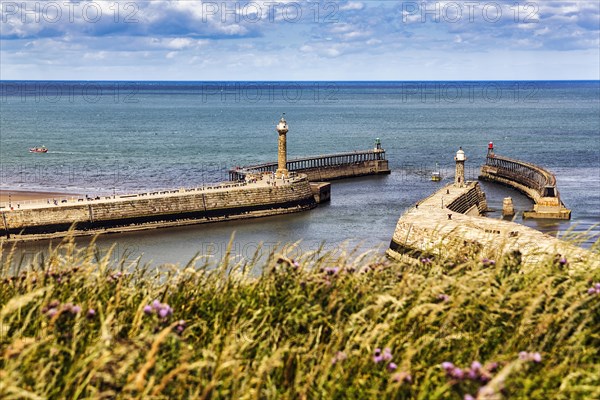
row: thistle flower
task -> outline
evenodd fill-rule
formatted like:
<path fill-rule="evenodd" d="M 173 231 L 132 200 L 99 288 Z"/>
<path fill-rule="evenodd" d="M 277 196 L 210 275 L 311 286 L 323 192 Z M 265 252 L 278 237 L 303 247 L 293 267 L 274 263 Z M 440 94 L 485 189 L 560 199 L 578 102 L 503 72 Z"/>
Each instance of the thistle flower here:
<path fill-rule="evenodd" d="M 158 311 L 158 313 L 159 317 L 164 319 L 165 318 L 168 316 L 168 309 L 166 308 L 160 308 Z"/>
<path fill-rule="evenodd" d="M 563 257 L 558 260 L 560 261 L 558 261 L 561 266 L 564 266 L 569 263 L 568 262 L 566 258 L 567 257 Z"/>
<path fill-rule="evenodd" d="M 376 348 L 374 351 L 373 361 L 376 363 L 381 363 L 379 362 L 383 361 L 383 357 L 381 354 L 381 350 L 380 348 Z"/>
<path fill-rule="evenodd" d="M 385 348 L 382 355 L 382 359 L 385 361 L 391 361 L 393 357 L 392 353 L 390 348 Z"/>
<path fill-rule="evenodd" d="M 88 319 L 91 319 L 95 317 L 96 313 L 94 309 L 90 308 L 90 310 L 89 308 L 86 315 Z"/>
<path fill-rule="evenodd" d="M 476 400 L 476 398 L 469 394 L 465 394 L 464 399 L 465 400 Z"/>
<path fill-rule="evenodd" d="M 144 305 L 143 311 L 146 315 L 150 315 L 153 311 L 153 309 L 150 305 L 146 305 L 145 307 Z"/>
<path fill-rule="evenodd" d="M 450 362 L 443 362 L 441 365 L 442 368 L 447 372 L 448 372 L 454 368 L 454 364 Z"/>
<path fill-rule="evenodd" d="M 600 294 L 600 283 L 595 283 L 593 286 L 588 289 L 587 293 L 591 295 Z"/>
<path fill-rule="evenodd" d="M 390 371 L 395 371 L 397 368 L 397 364 L 393 363 L 395 362 L 391 362 L 387 365 L 387 369 Z"/>
<path fill-rule="evenodd" d="M 437 295 L 437 299 L 442 301 L 443 302 L 447 302 L 450 298 L 451 297 L 446 294 L 442 294 L 444 293 Z"/>
<path fill-rule="evenodd" d="M 464 378 L 464 372 L 461 368 L 455 367 L 449 371 L 449 375 L 452 377 L 460 380 Z"/>
<path fill-rule="evenodd" d="M 535 353 L 531 352 L 520 351 L 519 355 L 519 359 L 525 361 L 532 361 L 536 363 L 540 363 L 542 361 L 542 357 L 540 353 L 536 352 Z"/>
<path fill-rule="evenodd" d="M 174 329 L 178 334 L 182 334 L 185 329 L 186 325 L 186 322 L 183 320 L 179 320 L 177 324 L 174 328 Z"/>
<path fill-rule="evenodd" d="M 479 371 L 482 367 L 482 365 L 481 363 L 477 361 L 473 361 L 471 365 L 471 369 L 475 371 Z"/>

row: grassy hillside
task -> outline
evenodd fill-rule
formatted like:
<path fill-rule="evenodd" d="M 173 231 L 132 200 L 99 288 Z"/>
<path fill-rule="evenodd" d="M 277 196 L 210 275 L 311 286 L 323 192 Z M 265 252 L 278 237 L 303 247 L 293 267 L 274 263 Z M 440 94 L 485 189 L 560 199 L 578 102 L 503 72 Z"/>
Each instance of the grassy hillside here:
<path fill-rule="evenodd" d="M 111 260 L 110 254 L 100 259 L 93 248 L 79 251 L 69 242 L 47 255 L 40 265 L 9 272 L 8 260 L 1 271 L 0 312 L 0 399 L 76 398 L 168 399 L 471 399 L 600 399 L 600 284 L 600 269 L 571 269 L 568 258 L 551 257 L 533 269 L 524 270 L 514 258 L 487 260 L 465 254 L 463 263 L 424 260 L 416 265 L 397 264 L 377 255 L 353 255 L 340 250 L 329 254 L 305 254 L 296 261 L 274 253 L 266 259 L 237 263 L 226 255 L 217 266 L 198 260 L 184 268 L 153 269 Z"/>

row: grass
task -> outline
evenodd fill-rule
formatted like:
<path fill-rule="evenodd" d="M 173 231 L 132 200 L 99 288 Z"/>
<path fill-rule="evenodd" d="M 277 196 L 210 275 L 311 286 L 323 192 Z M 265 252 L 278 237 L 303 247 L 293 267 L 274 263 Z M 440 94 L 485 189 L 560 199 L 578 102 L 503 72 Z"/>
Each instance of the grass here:
<path fill-rule="evenodd" d="M 483 262 L 478 255 L 466 255 L 462 264 L 440 259 L 413 265 L 392 262 L 375 253 L 358 255 L 350 251 L 314 252 L 293 260 L 274 252 L 268 257 L 236 262 L 228 253 L 216 266 L 199 257 L 185 267 L 156 269 L 99 255 L 93 246 L 80 250 L 68 239 L 37 264 L 9 270 L 10 256 L 0 271 L 0 399 L 187 399 L 469 399 L 600 399 L 600 291 L 589 290 L 600 280 L 598 267 L 572 269 L 552 256 L 527 270 L 512 258 Z"/>

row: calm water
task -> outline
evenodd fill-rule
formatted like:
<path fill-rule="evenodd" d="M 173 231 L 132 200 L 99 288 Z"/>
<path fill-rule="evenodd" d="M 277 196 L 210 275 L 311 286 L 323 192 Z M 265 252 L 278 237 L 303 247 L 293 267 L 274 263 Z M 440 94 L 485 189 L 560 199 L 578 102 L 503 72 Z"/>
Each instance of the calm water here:
<path fill-rule="evenodd" d="M 453 179 L 453 155 L 461 145 L 468 156 L 467 175 L 474 179 L 484 159 L 488 141 L 494 141 L 497 153 L 541 165 L 556 173 L 563 202 L 573 210 L 571 222 L 529 222 L 525 224 L 550 233 L 591 229 L 598 235 L 600 219 L 600 82 L 321 82 L 315 83 L 265 82 L 1 82 L 0 117 L 0 188 L 73 191 L 80 193 L 107 193 L 190 186 L 225 180 L 228 167 L 275 160 L 277 139 L 274 125 L 284 111 L 289 124 L 288 143 L 289 158 L 371 148 L 376 137 L 381 138 L 392 170 L 391 176 L 349 180 L 333 184 L 331 203 L 302 214 L 258 220 L 104 236 L 98 242 L 105 247 L 117 241 L 117 255 L 125 253 L 156 263 L 185 263 L 197 252 L 220 255 L 235 230 L 234 253 L 249 257 L 261 241 L 267 250 L 277 243 L 302 240 L 297 252 L 315 249 L 324 242 L 327 249 L 345 241 L 365 247 L 387 247 L 399 215 L 410 205 Z M 503 196 L 512 196 L 519 211 L 531 208 L 529 200 L 509 189 L 485 183 L 490 205 L 500 209 Z M 445 179 L 441 184 L 428 181 L 438 162 Z M 27 148 L 44 144 L 51 150 L 46 154 L 29 154 Z M 47 242 L 22 246 L 29 253 L 47 246 Z"/>

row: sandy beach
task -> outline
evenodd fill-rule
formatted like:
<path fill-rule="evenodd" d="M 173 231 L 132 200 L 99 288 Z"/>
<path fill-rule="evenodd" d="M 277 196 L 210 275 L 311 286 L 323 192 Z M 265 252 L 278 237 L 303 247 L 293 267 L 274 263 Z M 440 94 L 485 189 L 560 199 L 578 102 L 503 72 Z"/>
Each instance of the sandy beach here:
<path fill-rule="evenodd" d="M 22 190 L 0 189 L 0 202 L 9 202 L 9 195 L 12 202 L 21 201 L 34 200 L 47 199 L 62 198 L 67 197 L 78 196 L 80 195 L 75 193 L 53 192 L 46 192 L 30 191 Z"/>

